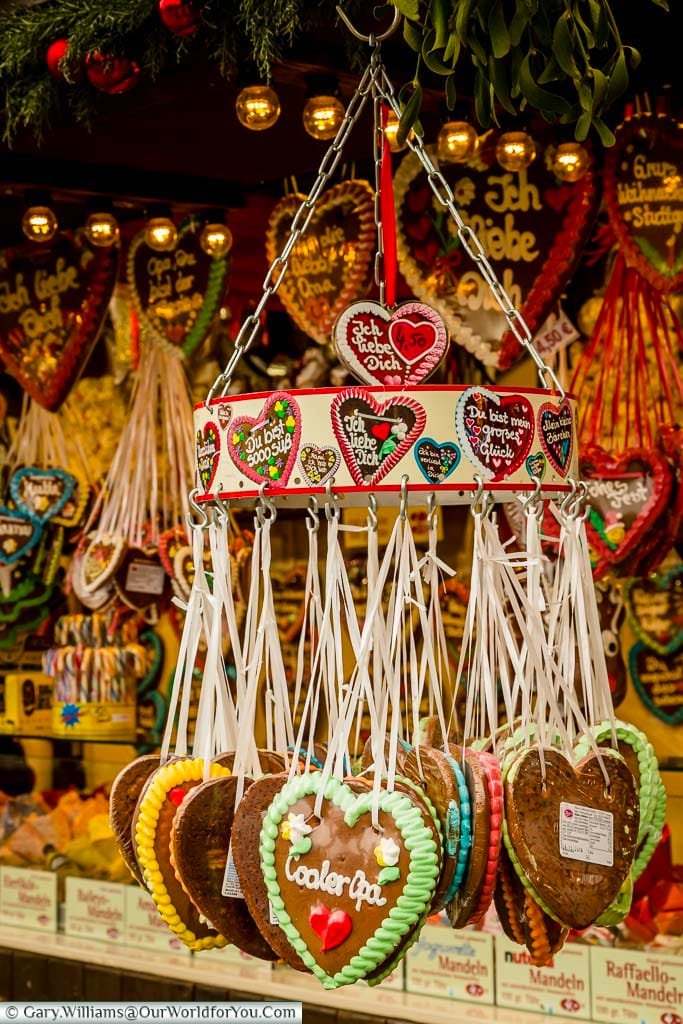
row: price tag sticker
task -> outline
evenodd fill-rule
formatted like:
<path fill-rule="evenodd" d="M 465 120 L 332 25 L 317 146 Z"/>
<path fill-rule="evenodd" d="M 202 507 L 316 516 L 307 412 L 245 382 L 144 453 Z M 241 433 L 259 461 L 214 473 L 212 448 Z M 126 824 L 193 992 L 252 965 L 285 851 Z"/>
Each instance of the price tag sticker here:
<path fill-rule="evenodd" d="M 232 854 L 232 848 L 230 843 L 227 859 L 222 889 L 222 895 L 225 897 L 244 899 L 243 892 Z"/>
<path fill-rule="evenodd" d="M 581 336 L 560 305 L 557 311 L 551 312 L 533 339 L 533 344 L 539 354 L 545 358 L 551 357 L 578 339 Z"/>
<path fill-rule="evenodd" d="M 613 835 L 613 816 L 611 812 L 598 810 L 588 807 L 571 803 L 560 802 L 559 837 L 560 855 L 567 858 L 604 866 L 612 867 L 614 862 Z"/>
<path fill-rule="evenodd" d="M 164 567 L 140 561 L 132 561 L 128 567 L 125 588 L 132 593 L 159 595 L 163 593 L 165 581 L 165 572 Z"/>

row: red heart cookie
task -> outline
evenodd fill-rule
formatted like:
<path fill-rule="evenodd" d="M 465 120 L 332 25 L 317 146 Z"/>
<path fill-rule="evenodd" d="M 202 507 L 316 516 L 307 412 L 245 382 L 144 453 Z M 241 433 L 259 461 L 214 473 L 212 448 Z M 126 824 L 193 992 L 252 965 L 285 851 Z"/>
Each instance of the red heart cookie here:
<path fill-rule="evenodd" d="M 463 450 L 485 480 L 499 480 L 516 471 L 526 459 L 532 444 L 534 435 L 534 418 L 532 406 L 526 398 L 516 394 L 499 396 L 485 387 L 471 387 L 464 392 L 458 400 L 455 417 L 456 430 Z"/>
<path fill-rule="evenodd" d="M 234 416 L 228 434 L 228 451 L 236 467 L 251 480 L 258 483 L 285 484 L 289 478 L 298 454 L 301 429 L 301 417 L 297 401 L 287 392 L 276 392 L 269 397 L 258 417 Z"/>
<path fill-rule="evenodd" d="M 414 400 L 403 396 L 378 403 L 371 394 L 360 388 L 351 388 L 340 393 L 333 400 L 331 409 L 332 425 L 344 458 L 354 480 L 358 486 L 367 486 L 377 483 L 400 461 L 423 431 L 426 420 L 425 410 Z"/>

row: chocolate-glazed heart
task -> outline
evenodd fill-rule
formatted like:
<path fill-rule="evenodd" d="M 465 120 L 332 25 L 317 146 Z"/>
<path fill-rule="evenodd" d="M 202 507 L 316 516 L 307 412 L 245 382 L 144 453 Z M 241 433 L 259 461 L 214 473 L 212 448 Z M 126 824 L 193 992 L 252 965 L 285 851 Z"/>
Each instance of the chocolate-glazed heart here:
<path fill-rule="evenodd" d="M 475 752 L 466 749 L 463 760 L 462 749 L 451 745 L 450 750 L 452 756 L 458 760 L 464 772 L 469 793 L 472 816 L 472 843 L 466 870 L 462 885 L 447 907 L 450 922 L 453 928 L 464 927 L 477 907 L 485 881 L 489 859 L 491 820 L 487 780 L 483 766 Z"/>
<path fill-rule="evenodd" d="M 197 468 L 201 493 L 208 493 L 211 489 L 219 464 L 221 445 L 220 433 L 216 424 L 210 421 L 204 425 L 203 431 L 197 431 L 195 442 Z"/>
<path fill-rule="evenodd" d="M 629 656 L 630 675 L 637 693 L 647 708 L 662 721 L 673 726 L 683 722 L 683 649 L 666 656 L 655 653 L 641 642 L 637 642 L 631 649 Z"/>
<path fill-rule="evenodd" d="M 374 222 L 374 192 L 366 181 L 349 180 L 334 186 L 321 194 L 317 201 L 305 237 L 295 245 L 289 260 L 289 269 L 279 288 L 278 295 L 289 315 L 302 330 L 321 345 L 328 343 L 334 321 L 346 306 L 366 292 L 371 270 L 370 263 L 376 240 L 376 230 Z M 291 223 L 305 196 L 295 193 L 278 202 L 270 215 L 266 239 L 267 261 L 271 264 L 287 243 Z"/>
<path fill-rule="evenodd" d="M 159 766 L 159 755 L 144 755 L 136 759 L 121 770 L 112 784 L 110 795 L 110 823 L 121 854 L 128 868 L 139 883 L 144 886 L 145 882 L 135 854 L 134 843 L 131 827 L 135 810 L 144 787 L 151 775 Z"/>
<path fill-rule="evenodd" d="M 207 780 L 189 792 L 180 806 L 174 820 L 171 838 L 172 857 L 184 888 L 199 911 L 229 941 L 248 954 L 264 960 L 276 960 L 277 955 L 262 936 L 249 912 L 245 900 L 223 890 L 233 822 L 238 780 L 232 776 Z M 251 785 L 251 780 L 245 779 L 245 789 Z"/>
<path fill-rule="evenodd" d="M 333 447 L 319 447 L 312 443 L 302 445 L 299 457 L 299 462 L 303 473 L 308 483 L 312 486 L 322 486 L 336 474 L 340 464 L 341 456 L 338 450 Z"/>
<path fill-rule="evenodd" d="M 41 524 L 27 516 L 24 512 L 0 506 L 0 564 L 12 565 L 33 549 L 40 539 L 42 531 Z"/>
<path fill-rule="evenodd" d="M 455 426 L 463 451 L 478 469 L 485 480 L 498 480 L 510 475 L 524 463 L 532 444 L 534 436 L 534 418 L 531 403 L 522 395 L 498 395 L 485 387 L 471 387 L 460 396 L 456 407 Z"/>
<path fill-rule="evenodd" d="M 18 508 L 43 523 L 51 519 L 62 510 L 73 493 L 77 481 L 71 474 L 59 469 L 47 469 L 31 466 L 17 469 L 10 480 L 10 492 Z"/>
<path fill-rule="evenodd" d="M 256 483 L 284 484 L 288 480 L 297 457 L 301 428 L 301 416 L 298 404 L 291 394 L 284 392 L 276 392 L 270 395 L 258 417 L 235 416 L 228 432 L 228 450 L 234 463 L 241 472 Z"/>
<path fill-rule="evenodd" d="M 565 401 L 558 406 L 549 402 L 543 403 L 538 412 L 539 436 L 543 450 L 551 464 L 561 476 L 566 476 L 572 459 L 574 434 L 572 412 L 569 402 Z"/>
<path fill-rule="evenodd" d="M 407 934 L 412 931 L 429 907 L 439 869 L 438 849 L 417 805 L 400 792 L 379 792 L 378 832 L 372 826 L 373 791 L 354 792 L 348 785 L 332 778 L 325 783 L 322 773 L 297 776 L 283 788 L 270 807 L 261 832 L 261 862 L 268 892 L 283 930 L 305 962 L 328 988 L 351 983 L 368 975 L 388 959 Z M 332 912 L 342 912 L 351 919 L 351 930 L 339 945 L 327 949 L 314 925 L 320 903 Z M 316 793 L 320 785 L 326 785 L 319 816 L 315 814 Z"/>
<path fill-rule="evenodd" d="M 597 757 L 592 753 L 573 766 L 561 752 L 550 749 L 543 749 L 544 767 L 538 749 L 522 752 L 508 769 L 505 780 L 506 845 L 522 881 L 542 908 L 567 927 L 584 929 L 594 922 L 616 897 L 632 865 L 638 833 L 639 801 L 634 778 L 623 759 L 612 750 L 602 749 L 601 755 L 609 783 L 608 789 Z M 561 804 L 568 804 L 611 815 L 612 835 L 612 865 L 581 860 L 560 854 Z M 609 828 L 609 818 L 601 819 Z"/>
<path fill-rule="evenodd" d="M 421 405 L 412 399 L 401 397 L 381 403 L 376 401 L 370 393 L 360 388 L 351 388 L 342 392 L 333 399 L 331 410 L 332 426 L 341 448 L 344 459 L 357 486 L 367 486 L 378 482 L 398 463 L 409 450 L 424 428 L 427 416 Z"/>
<path fill-rule="evenodd" d="M 623 590 L 623 598 L 630 622 L 639 639 L 658 654 L 665 656 L 675 653 L 683 644 L 683 566 L 679 566 L 666 574 L 649 579 L 632 579 L 625 582 Z"/>
<path fill-rule="evenodd" d="M 414 449 L 415 459 L 422 473 L 429 483 L 442 483 L 457 467 L 460 461 L 460 450 L 457 445 L 451 442 L 438 443 L 431 438 L 423 437 L 416 444 Z"/>
<path fill-rule="evenodd" d="M 166 575 L 157 552 L 153 549 L 128 548 L 114 576 L 114 583 L 120 599 L 128 606 L 140 610 L 160 606 L 167 587 Z"/>
<path fill-rule="evenodd" d="M 82 231 L 73 235 L 59 232 L 50 243 L 30 243 L 0 252 L 0 352 L 6 369 L 39 404 L 52 411 L 59 407 L 78 378 L 88 359 L 104 321 L 117 277 L 119 247 L 91 247 Z"/>

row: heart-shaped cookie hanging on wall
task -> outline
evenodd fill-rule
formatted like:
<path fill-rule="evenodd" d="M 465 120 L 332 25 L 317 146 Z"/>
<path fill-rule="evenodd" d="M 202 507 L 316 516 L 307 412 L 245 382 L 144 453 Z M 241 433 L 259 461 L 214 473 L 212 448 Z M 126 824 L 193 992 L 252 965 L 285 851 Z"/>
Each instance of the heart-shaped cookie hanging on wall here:
<path fill-rule="evenodd" d="M 304 236 L 294 247 L 289 260 L 289 269 L 277 293 L 288 314 L 301 329 L 320 345 L 328 343 L 334 321 L 348 304 L 364 295 L 370 282 L 371 260 L 376 242 L 376 229 L 374 221 L 374 192 L 366 181 L 349 180 L 336 185 L 324 192 L 317 201 L 311 221 Z M 306 196 L 293 193 L 277 203 L 269 218 L 266 240 L 266 254 L 270 265 L 287 242 L 291 221 Z"/>
<path fill-rule="evenodd" d="M 440 168 L 454 193 L 455 202 L 466 224 L 476 232 L 504 287 L 533 332 L 538 329 L 555 306 L 589 236 L 597 209 L 596 179 L 592 167 L 576 184 L 559 183 L 539 157 L 524 172 L 506 173 L 494 159 L 495 143 L 477 155 L 473 164 L 450 164 Z M 397 245 L 400 270 L 416 297 L 432 306 L 441 314 L 454 341 L 466 348 L 486 365 L 506 370 L 522 353 L 489 287 L 460 243 L 449 215 L 436 201 L 418 157 L 410 152 L 397 169 L 394 182 L 397 216 Z M 427 147 L 431 157 L 436 161 L 435 149 Z"/>
<path fill-rule="evenodd" d="M 611 226 L 628 263 L 660 291 L 675 294 L 683 289 L 683 236 L 680 232 L 683 204 L 681 200 L 680 171 L 683 154 L 683 133 L 679 125 L 672 119 L 647 115 L 630 118 L 616 131 L 616 144 L 605 152 L 604 179 L 604 198 Z"/>
<path fill-rule="evenodd" d="M 179 227 L 177 244 L 173 250 L 159 253 L 147 245 L 142 231 L 131 240 L 127 260 L 127 277 L 135 309 L 146 332 L 159 344 L 189 358 L 205 339 L 219 310 L 225 291 L 230 262 L 229 256 L 210 256 L 201 248 L 199 227 L 192 222 L 186 222 Z"/>
<path fill-rule="evenodd" d="M 7 370 L 30 396 L 45 408 L 54 411 L 59 407 L 82 372 L 100 332 L 117 277 L 119 251 L 117 246 L 103 248 L 91 247 L 82 232 L 71 233 L 59 232 L 51 243 L 31 244 L 0 250 L 0 356 Z"/>

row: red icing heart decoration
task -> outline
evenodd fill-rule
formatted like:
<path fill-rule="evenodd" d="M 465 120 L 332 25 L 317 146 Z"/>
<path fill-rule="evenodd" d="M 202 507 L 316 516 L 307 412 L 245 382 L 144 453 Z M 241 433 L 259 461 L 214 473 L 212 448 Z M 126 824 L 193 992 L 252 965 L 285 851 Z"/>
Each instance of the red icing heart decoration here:
<path fill-rule="evenodd" d="M 186 794 L 186 789 L 182 786 L 175 786 L 168 793 L 169 800 L 176 806 L 180 806 L 184 799 Z"/>
<path fill-rule="evenodd" d="M 47 409 L 54 411 L 60 406 L 83 369 L 100 332 L 117 277 L 119 247 L 97 248 L 89 245 L 83 233 L 79 232 L 73 236 L 60 232 L 51 243 L 28 243 L 19 247 L 0 251 L 0 356 L 7 370 L 30 396 Z"/>
<path fill-rule="evenodd" d="M 351 475 L 358 486 L 367 486 L 377 483 L 403 458 L 423 431 L 426 421 L 426 414 L 421 405 L 412 399 L 400 396 L 382 403 L 376 402 L 372 395 L 360 388 L 351 388 L 342 392 L 334 398 L 331 409 L 332 427 Z"/>
<path fill-rule="evenodd" d="M 463 392 L 458 401 L 455 414 L 456 430 L 464 452 L 485 480 L 499 480 L 516 471 L 526 458 L 532 445 L 534 434 L 534 416 L 532 406 L 524 396 L 513 394 L 502 397 L 483 387 L 472 387 Z"/>
<path fill-rule="evenodd" d="M 266 402 L 259 417 L 235 416 L 228 432 L 228 450 L 233 461 L 239 470 L 250 479 L 260 484 L 264 482 L 286 484 L 297 458 L 301 429 L 301 417 L 299 408 L 293 397 L 285 392 L 275 392 Z"/>
<path fill-rule="evenodd" d="M 196 446 L 197 464 L 202 493 L 209 493 L 217 471 L 219 462 L 221 443 L 218 427 L 210 421 L 204 425 L 203 431 L 197 431 L 196 438 Z"/>
<path fill-rule="evenodd" d="M 325 952 L 339 947 L 351 933 L 353 925 L 352 919 L 346 911 L 339 909 L 331 911 L 325 904 L 317 903 L 311 909 L 309 913 L 309 922 L 313 931 L 322 938 L 322 950 Z"/>
<path fill-rule="evenodd" d="M 448 334 L 441 316 L 431 307 L 419 302 L 404 303 L 391 312 L 378 303 L 371 301 L 359 301 L 347 307 L 336 322 L 333 335 L 339 358 L 354 376 L 366 384 L 397 386 L 417 385 L 425 381 L 435 370 L 445 354 L 448 344 Z"/>
<path fill-rule="evenodd" d="M 683 209 L 680 185 L 681 163 L 683 155 L 683 132 L 673 119 L 645 115 L 632 117 L 616 131 L 616 144 L 606 151 L 604 170 L 604 198 L 611 225 L 628 263 L 660 291 L 674 293 L 683 289 L 683 236 L 679 231 Z M 678 175 L 679 186 L 674 185 Z"/>
<path fill-rule="evenodd" d="M 581 476 L 587 484 L 590 512 L 586 524 L 588 539 L 599 559 L 593 575 L 598 579 L 612 566 L 622 562 L 641 545 L 666 507 L 672 486 L 672 472 L 667 460 L 656 452 L 641 448 L 629 449 L 618 458 L 597 447 L 590 450 L 581 461 Z"/>
<path fill-rule="evenodd" d="M 532 331 L 536 332 L 557 303 L 591 232 L 599 198 L 593 166 L 579 182 L 559 184 L 543 160 L 537 160 L 521 173 L 505 173 L 494 160 L 495 143 L 479 150 L 472 163 L 441 166 L 465 224 L 476 232 L 507 293 L 522 314 Z M 415 297 L 430 304 L 443 318 L 453 341 L 464 347 L 486 365 L 506 370 L 522 352 L 478 267 L 458 243 L 455 226 L 435 201 L 417 154 L 409 153 L 402 159 L 394 178 L 397 219 L 397 249 L 400 269 Z M 428 147 L 431 156 L 436 158 L 435 147 Z"/>
<path fill-rule="evenodd" d="M 540 409 L 538 415 L 539 436 L 543 450 L 551 464 L 561 476 L 566 477 L 570 465 L 573 451 L 573 436 L 572 411 L 569 402 L 565 400 L 558 408 L 549 402 L 543 404 Z"/>

